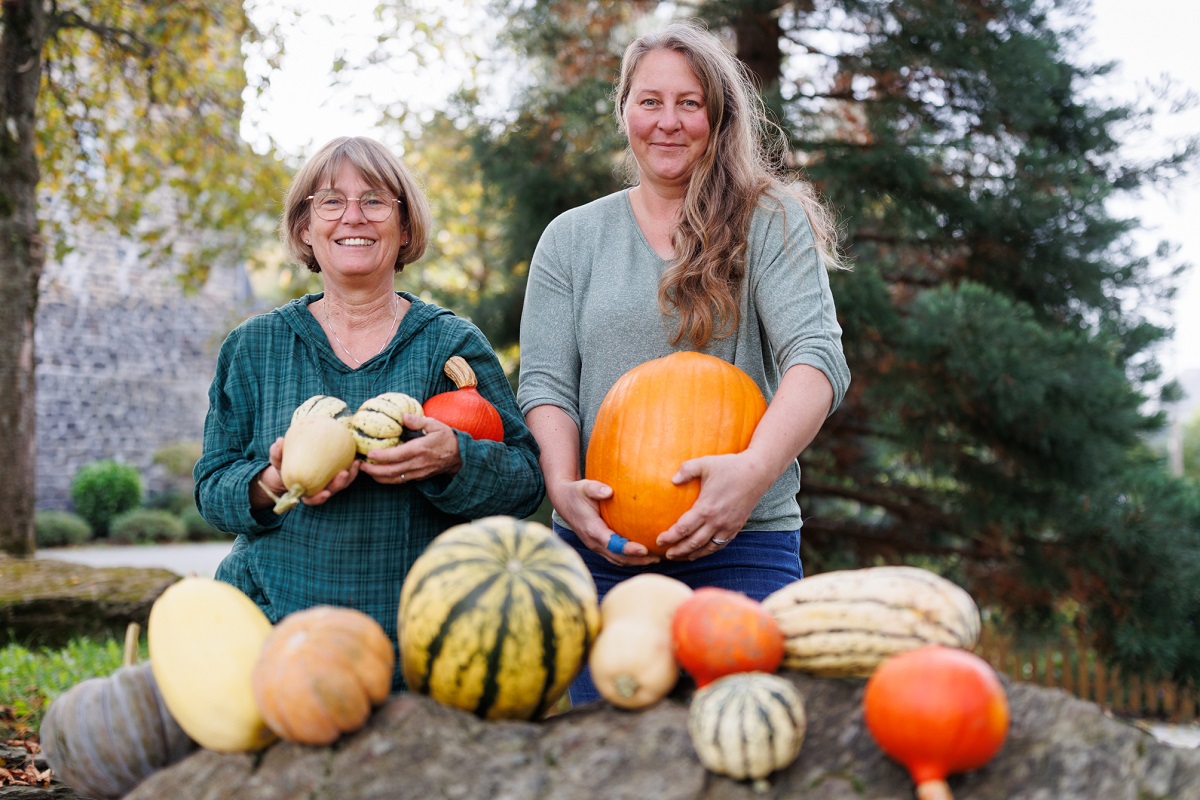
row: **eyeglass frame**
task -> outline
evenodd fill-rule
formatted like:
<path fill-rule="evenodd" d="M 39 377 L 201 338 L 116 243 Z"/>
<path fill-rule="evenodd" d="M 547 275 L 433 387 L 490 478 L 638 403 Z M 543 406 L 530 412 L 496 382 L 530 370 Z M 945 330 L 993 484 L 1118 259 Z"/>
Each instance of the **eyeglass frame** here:
<path fill-rule="evenodd" d="M 315 202 L 317 194 L 308 195 L 305 199 L 309 203 L 313 213 L 322 220 L 334 222 L 342 220 L 352 201 L 358 202 L 360 211 L 368 221 L 379 223 L 386 222 L 391 218 L 394 208 L 393 203 L 398 205 L 403 203 L 403 197 L 392 197 L 390 191 L 383 189 L 371 189 L 363 195 L 381 194 L 391 197 L 392 203 L 388 203 L 388 216 L 378 220 L 373 220 L 368 217 L 361 204 L 362 197 L 349 197 L 339 190 L 322 190 L 326 195 L 331 196 L 339 195 L 347 201 L 345 206 L 336 218 L 330 219 L 321 215 Z"/>

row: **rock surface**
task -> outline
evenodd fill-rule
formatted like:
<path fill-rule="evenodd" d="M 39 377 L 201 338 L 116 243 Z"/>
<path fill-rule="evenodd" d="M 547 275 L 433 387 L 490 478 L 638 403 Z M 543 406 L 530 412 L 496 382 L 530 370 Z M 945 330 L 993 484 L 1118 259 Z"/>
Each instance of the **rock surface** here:
<path fill-rule="evenodd" d="M 780 798 L 815 800 L 913 800 L 914 790 L 906 771 L 882 754 L 864 726 L 860 707 L 864 681 L 821 680 L 786 672 L 805 695 L 809 726 L 804 748 L 791 767 L 773 775 L 766 791 L 705 771 L 694 756 L 687 730 L 687 704 L 675 698 L 642 712 L 623 712 L 601 703 L 564 713 L 539 723 L 486 722 L 412 694 L 395 695 L 375 712 L 366 728 L 330 747 L 314 748 L 279 742 L 259 754 L 221 754 L 203 750 L 147 779 L 126 800 L 287 800 L 293 798 L 337 798 L 341 800 L 542 800 L 635 800 L 718 800 Z M 1058 691 L 1021 683 L 1006 683 L 1013 719 L 1005 746 L 988 767 L 949 779 L 956 800 L 1182 800 L 1200 798 L 1200 751 L 1169 747 L 1135 726 L 1107 716 L 1098 707 Z"/>
<path fill-rule="evenodd" d="M 59 647 L 73 637 L 113 635 L 121 638 L 129 622 L 138 622 L 144 630 L 153 601 L 181 576 L 168 570 L 119 567 L 95 568 L 78 564 L 42 559 L 19 559 L 0 554 L 0 644 L 10 639 L 28 645 Z"/>

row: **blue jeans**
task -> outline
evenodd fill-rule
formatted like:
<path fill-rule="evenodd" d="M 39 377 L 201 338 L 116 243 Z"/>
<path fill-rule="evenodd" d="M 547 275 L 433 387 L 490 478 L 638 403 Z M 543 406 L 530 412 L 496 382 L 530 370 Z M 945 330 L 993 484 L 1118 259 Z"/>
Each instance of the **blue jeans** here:
<path fill-rule="evenodd" d="M 718 587 L 740 592 L 760 601 L 776 590 L 804 576 L 799 556 L 800 531 L 743 531 L 728 545 L 694 561 L 663 561 L 643 567 L 622 567 L 615 565 L 588 549 L 572 531 L 554 522 L 553 527 L 556 533 L 579 553 L 593 576 L 600 599 L 618 582 L 643 572 L 653 572 L 676 578 L 694 589 L 702 587 Z M 569 687 L 569 696 L 573 707 L 601 699 L 586 666 Z"/>

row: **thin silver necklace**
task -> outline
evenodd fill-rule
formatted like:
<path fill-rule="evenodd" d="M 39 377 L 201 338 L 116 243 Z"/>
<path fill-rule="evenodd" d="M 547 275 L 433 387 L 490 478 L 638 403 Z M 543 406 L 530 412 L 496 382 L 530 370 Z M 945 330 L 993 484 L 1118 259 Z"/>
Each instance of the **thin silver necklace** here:
<path fill-rule="evenodd" d="M 329 305 L 327 300 L 324 309 L 327 327 L 334 338 L 341 346 L 345 353 L 359 366 L 363 363 L 350 350 L 333 329 L 332 324 L 328 311 Z M 397 302 L 394 319 L 389 327 L 388 332 L 380 349 L 374 354 L 367 359 L 369 360 L 380 354 L 387 346 L 391 341 L 393 329 L 397 326 L 400 307 Z"/>

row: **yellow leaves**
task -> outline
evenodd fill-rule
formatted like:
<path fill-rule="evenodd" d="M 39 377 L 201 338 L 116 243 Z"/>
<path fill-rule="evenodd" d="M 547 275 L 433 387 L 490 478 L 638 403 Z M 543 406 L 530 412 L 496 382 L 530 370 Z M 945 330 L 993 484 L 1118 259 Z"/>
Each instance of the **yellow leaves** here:
<path fill-rule="evenodd" d="M 43 86 L 39 96 L 37 149 L 46 193 L 71 205 L 71 220 L 108 221 L 124 232 L 137 233 L 151 261 L 178 256 L 190 261 L 197 279 L 203 279 L 207 258 L 238 258 L 256 249 L 262 236 L 272 236 L 275 198 L 289 179 L 278 160 L 255 154 L 239 136 L 245 76 L 241 46 L 259 39 L 239 0 L 123 2 L 119 0 L 92 0 L 58 5 L 56 35 L 46 44 Z M 69 240 L 60 215 L 44 214 L 49 232 L 59 244 Z"/>

